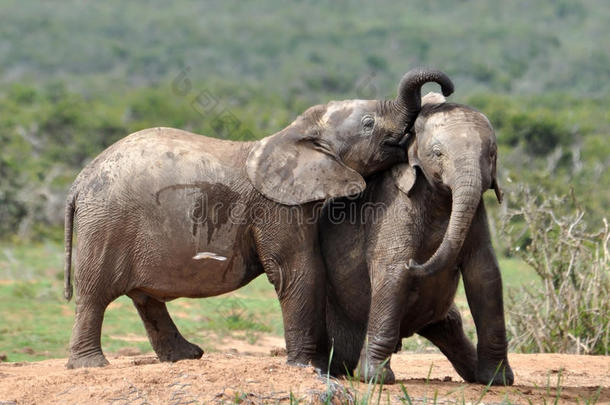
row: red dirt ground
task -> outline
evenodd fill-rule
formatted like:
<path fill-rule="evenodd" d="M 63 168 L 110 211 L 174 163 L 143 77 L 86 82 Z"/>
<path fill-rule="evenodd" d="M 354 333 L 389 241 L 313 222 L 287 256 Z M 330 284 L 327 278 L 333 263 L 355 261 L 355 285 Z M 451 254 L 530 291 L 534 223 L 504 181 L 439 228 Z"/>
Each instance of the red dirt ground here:
<path fill-rule="evenodd" d="M 281 339 L 268 337 L 254 345 L 244 345 L 239 341 L 227 342 L 225 351 L 205 355 L 201 360 L 192 360 L 173 363 L 159 363 L 154 354 L 128 356 L 128 351 L 122 351 L 123 355 L 109 355 L 110 366 L 98 369 L 67 370 L 64 366 L 66 359 L 56 359 L 30 363 L 0 363 L 0 405 L 27 404 L 107 404 L 117 405 L 228 403 L 290 403 L 291 396 L 303 403 L 322 403 L 331 394 L 332 403 L 347 403 L 361 401 L 372 387 L 342 379 L 328 379 L 317 376 L 312 368 L 299 368 L 287 366 L 281 350 L 273 347 L 282 343 Z M 500 404 L 507 399 L 514 403 L 556 403 L 578 403 L 597 398 L 597 403 L 610 403 L 610 356 L 586 356 L 551 354 L 512 354 L 508 357 L 515 373 L 515 385 L 511 387 L 492 387 L 487 392 L 484 386 L 464 383 L 454 371 L 445 357 L 439 354 L 400 353 L 393 356 L 392 365 L 398 381 L 395 385 L 383 387 L 379 404 L 400 403 L 404 396 L 401 383 L 407 391 L 413 403 L 443 404 L 468 403 Z M 369 403 L 377 404 L 379 391 L 377 386 Z"/>

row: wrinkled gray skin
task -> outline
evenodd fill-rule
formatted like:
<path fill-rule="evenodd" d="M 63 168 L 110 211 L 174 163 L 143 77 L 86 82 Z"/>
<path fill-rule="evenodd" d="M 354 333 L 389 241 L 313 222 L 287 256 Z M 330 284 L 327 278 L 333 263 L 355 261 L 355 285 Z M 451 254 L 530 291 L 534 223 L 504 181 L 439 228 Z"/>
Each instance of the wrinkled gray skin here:
<path fill-rule="evenodd" d="M 325 208 L 320 226 L 322 252 L 328 272 L 327 328 L 334 350 L 331 372 L 338 374 L 357 370 L 364 381 L 373 378 L 392 384 L 395 378 L 389 363 L 391 354 L 400 347 L 400 339 L 418 333 L 439 347 L 466 382 L 513 384 L 513 374 L 507 361 L 507 343 L 504 320 L 501 276 L 491 242 L 482 193 L 493 187 L 500 201 L 501 193 L 496 182 L 496 142 L 493 129 L 484 115 L 463 105 L 445 103 L 442 96 L 433 93 L 424 97 L 424 104 L 415 124 L 415 137 L 409 146 L 409 161 L 368 179 L 367 189 L 357 198 L 340 198 Z M 453 302 L 461 273 L 468 301 L 477 328 L 478 344 L 476 349 L 464 334 L 460 314 Z"/>
<path fill-rule="evenodd" d="M 310 108 L 282 131 L 256 142 L 235 142 L 206 137 L 171 128 L 152 128 L 135 133 L 110 146 L 78 174 L 67 199 L 65 237 L 66 254 L 65 295 L 69 300 L 73 292 L 70 277 L 73 222 L 76 218 L 77 252 L 75 273 L 76 295 L 76 315 L 70 345 L 68 368 L 108 365 L 100 345 L 100 334 L 105 307 L 124 293 L 132 299 L 143 321 L 153 348 L 161 361 L 200 358 L 204 351 L 183 338 L 170 317 L 165 302 L 180 297 L 209 297 L 237 289 L 264 272 L 273 284 L 281 303 L 289 364 L 319 363 L 326 356 L 325 303 L 325 268 L 320 254 L 316 219 L 323 200 L 361 192 L 365 187 L 364 177 L 406 160 L 405 148 L 400 143 L 420 109 L 420 90 L 423 83 L 437 81 L 446 93 L 452 93 L 452 82 L 439 71 L 412 70 L 403 77 L 396 100 L 356 100 L 332 102 Z"/>

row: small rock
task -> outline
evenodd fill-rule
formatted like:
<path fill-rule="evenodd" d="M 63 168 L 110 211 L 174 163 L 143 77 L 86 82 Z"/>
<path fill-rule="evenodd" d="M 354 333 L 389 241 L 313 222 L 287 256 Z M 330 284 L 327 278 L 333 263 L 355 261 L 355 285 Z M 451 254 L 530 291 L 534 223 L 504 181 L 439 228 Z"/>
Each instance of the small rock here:
<path fill-rule="evenodd" d="M 237 391 L 231 388 L 226 388 L 224 391 L 224 396 L 228 398 L 229 399 L 235 399 L 237 395 Z"/>
<path fill-rule="evenodd" d="M 286 356 L 287 354 L 287 352 L 285 348 L 275 347 L 270 350 L 270 355 L 273 357 L 277 357 Z"/>
<path fill-rule="evenodd" d="M 0 353 L 0 362 L 4 362 L 7 361 L 7 357 L 8 358 L 6 354 L 4 353 Z"/>

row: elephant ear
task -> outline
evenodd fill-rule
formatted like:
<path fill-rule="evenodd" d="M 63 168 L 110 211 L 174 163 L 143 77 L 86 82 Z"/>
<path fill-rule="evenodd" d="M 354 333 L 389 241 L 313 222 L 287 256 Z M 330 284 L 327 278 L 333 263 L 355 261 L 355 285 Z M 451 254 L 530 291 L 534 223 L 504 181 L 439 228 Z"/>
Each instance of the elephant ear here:
<path fill-rule="evenodd" d="M 398 188 L 400 190 L 409 196 L 411 196 L 411 193 L 416 181 L 416 175 L 417 177 L 416 169 L 408 163 L 399 163 L 401 164 L 394 165 L 391 170 L 391 174 L 395 184 Z"/>
<path fill-rule="evenodd" d="M 276 202 L 287 205 L 297 205 L 313 201 L 356 194 L 361 192 L 366 188 L 366 183 L 360 174 L 345 165 L 333 152 L 331 148 L 321 140 L 301 134 L 297 128 L 290 128 L 257 142 L 249 154 L 246 165 L 247 174 L 250 181 L 257 190 L 266 197 Z"/>
<path fill-rule="evenodd" d="M 408 163 L 403 163 L 393 166 L 391 170 L 391 174 L 396 186 L 403 192 L 411 197 L 411 193 L 416 181 L 417 175 L 416 167 L 421 167 L 419 159 L 417 155 L 418 146 L 417 145 L 417 140 L 413 138 L 408 149 Z"/>
<path fill-rule="evenodd" d="M 434 92 L 428 92 L 422 99 L 422 108 L 424 105 L 431 104 L 439 104 L 447 102 L 445 98 L 442 94 Z"/>

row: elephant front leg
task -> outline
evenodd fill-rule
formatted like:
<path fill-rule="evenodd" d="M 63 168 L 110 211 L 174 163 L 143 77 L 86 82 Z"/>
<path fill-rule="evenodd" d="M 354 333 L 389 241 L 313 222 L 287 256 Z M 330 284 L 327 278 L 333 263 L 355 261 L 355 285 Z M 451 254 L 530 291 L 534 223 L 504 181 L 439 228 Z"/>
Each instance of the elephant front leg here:
<path fill-rule="evenodd" d="M 513 372 L 508 362 L 507 353 L 507 342 L 504 316 L 502 284 L 500 271 L 496 257 L 494 253 L 489 234 L 485 211 L 481 204 L 471 231 L 470 240 L 464 255 L 465 259 L 462 264 L 462 271 L 465 290 L 469 305 L 476 327 L 478 340 L 477 353 L 476 381 L 483 384 L 487 384 L 491 381 L 493 385 L 512 385 L 514 380 Z"/>
<path fill-rule="evenodd" d="M 443 354 L 448 358 L 459 375 L 467 382 L 476 382 L 477 354 L 473 345 L 464 333 L 461 316 L 455 305 L 452 305 L 445 318 L 438 322 L 433 323 L 418 331 L 418 334 L 428 339 L 440 349 Z"/>
<path fill-rule="evenodd" d="M 395 376 L 390 366 L 390 359 L 393 352 L 395 352 L 400 342 L 400 323 L 403 313 L 407 274 L 404 270 L 404 266 L 387 266 L 385 271 L 376 271 L 373 267 L 372 272 L 373 276 L 371 282 L 371 302 L 365 343 L 362 349 L 358 367 L 358 373 L 361 380 L 367 382 L 371 381 L 379 383 L 391 384 L 395 382 Z"/>
<path fill-rule="evenodd" d="M 325 319 L 326 300 L 324 267 L 321 257 L 313 252 L 302 252 L 296 252 L 282 260 L 268 260 L 264 263 L 265 271 L 276 290 L 280 303 L 282 311 L 288 363 L 294 365 L 306 365 L 311 364 L 322 371 L 328 367 L 327 342 Z"/>

